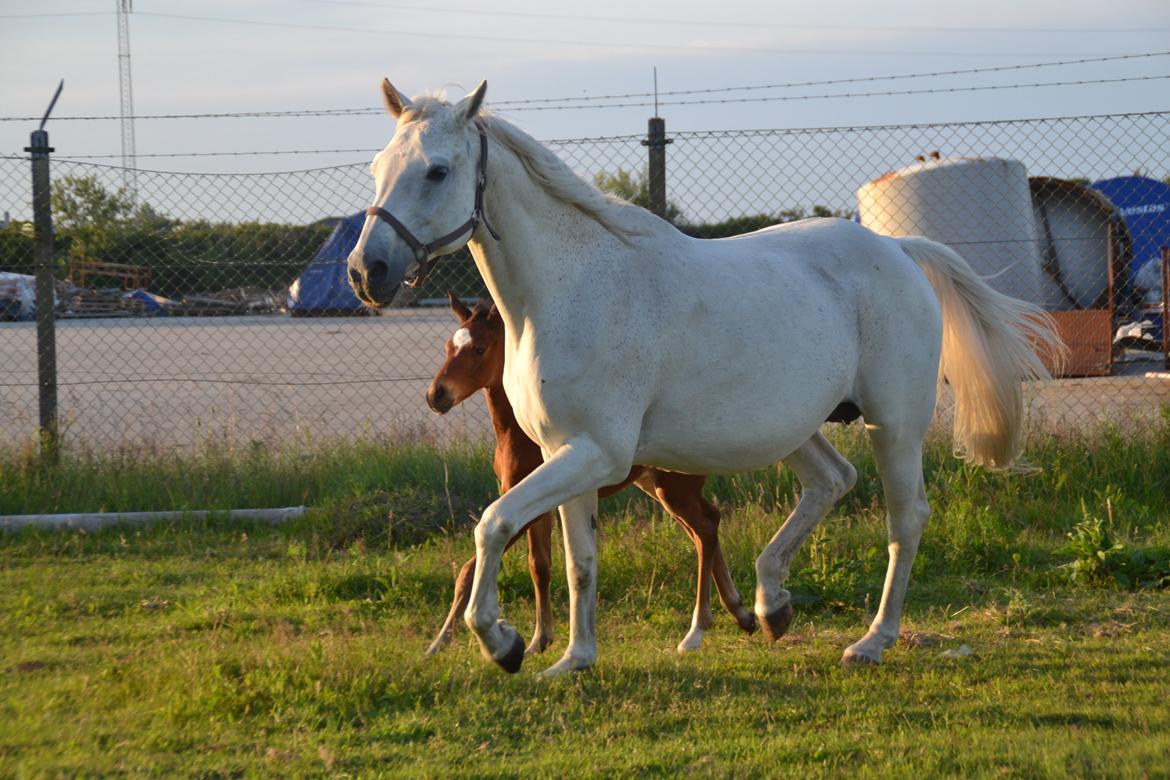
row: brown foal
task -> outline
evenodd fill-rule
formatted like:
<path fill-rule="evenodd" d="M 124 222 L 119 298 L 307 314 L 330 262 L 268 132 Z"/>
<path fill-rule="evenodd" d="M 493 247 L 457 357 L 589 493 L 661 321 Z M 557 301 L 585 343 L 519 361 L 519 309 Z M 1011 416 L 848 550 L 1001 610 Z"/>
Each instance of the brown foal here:
<path fill-rule="evenodd" d="M 504 325 L 495 307 L 480 303 L 471 310 L 449 291 L 450 305 L 460 327 L 446 345 L 446 360 L 427 390 L 427 404 L 441 415 L 483 388 L 497 440 L 493 466 L 503 494 L 544 462 L 539 447 L 521 430 L 503 388 L 504 354 Z M 695 545 L 698 559 L 698 590 L 691 628 L 678 647 L 680 653 L 699 648 L 704 631 L 715 622 L 710 607 L 710 580 L 714 578 L 721 603 L 744 631 L 751 633 L 758 627 L 755 615 L 745 608 L 729 574 L 718 540 L 719 511 L 701 495 L 706 476 L 680 474 L 636 465 L 622 483 L 599 490 L 602 498 L 633 484 L 656 500 L 685 529 Z M 552 514 L 547 512 L 525 526 L 529 545 L 529 566 L 535 589 L 536 627 L 525 654 L 541 653 L 553 640 L 551 603 L 549 599 Z M 477 559 L 473 556 L 456 575 L 454 600 L 446 620 L 425 655 L 433 656 L 451 641 L 459 618 L 467 607 Z M 522 532 L 509 541 L 509 547 L 521 537 Z"/>

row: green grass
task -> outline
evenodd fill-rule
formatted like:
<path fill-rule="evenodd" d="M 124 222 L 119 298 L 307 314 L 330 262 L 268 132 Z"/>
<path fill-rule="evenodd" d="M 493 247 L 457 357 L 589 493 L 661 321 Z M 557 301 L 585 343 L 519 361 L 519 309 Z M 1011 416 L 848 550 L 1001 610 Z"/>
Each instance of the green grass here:
<path fill-rule="evenodd" d="M 0 776 L 118 775 L 247 776 L 540 776 L 695 774 L 721 776 L 1167 776 L 1170 763 L 1170 601 L 1158 575 L 1170 538 L 1170 428 L 1132 437 L 1034 441 L 1029 455 L 1045 471 L 1025 477 L 990 474 L 958 464 L 938 442 L 928 450 L 927 481 L 935 511 L 916 565 L 904 627 L 909 632 L 880 668 L 848 671 L 837 664 L 843 648 L 861 635 L 878 598 L 885 562 L 881 492 L 862 436 L 847 430 L 836 441 L 862 473 L 857 488 L 813 535 L 792 570 L 799 614 L 790 635 L 775 645 L 741 634 L 723 613 L 696 656 L 678 657 L 673 647 L 689 625 L 694 560 L 689 541 L 649 503 L 631 495 L 606 501 L 601 528 L 598 665 L 575 678 L 542 683 L 532 676 L 559 656 L 567 629 L 564 577 L 553 579 L 559 642 L 512 677 L 485 663 L 465 630 L 444 654 L 425 662 L 421 655 L 449 605 L 452 571 L 473 551 L 467 517 L 496 491 L 484 448 L 395 448 L 369 443 L 306 453 L 210 450 L 194 456 L 131 455 L 66 459 L 53 470 L 19 456 L 0 457 L 0 513 L 312 505 L 309 516 L 280 528 L 212 520 L 96 533 L 20 531 L 0 539 Z M 770 471 L 713 480 L 709 491 L 723 507 L 725 552 L 742 593 L 752 593 L 754 557 L 792 503 L 796 488 L 785 472 Z M 522 552 L 505 556 L 500 592 L 506 615 L 525 631 L 532 626 L 531 586 Z M 974 651 L 968 658 L 943 656 L 964 643 Z"/>

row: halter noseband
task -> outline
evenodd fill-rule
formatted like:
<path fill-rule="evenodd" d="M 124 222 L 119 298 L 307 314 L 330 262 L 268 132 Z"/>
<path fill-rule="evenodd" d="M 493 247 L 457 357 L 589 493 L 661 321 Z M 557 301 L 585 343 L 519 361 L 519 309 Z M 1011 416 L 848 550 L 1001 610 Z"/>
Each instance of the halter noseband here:
<path fill-rule="evenodd" d="M 438 259 L 434 254 L 438 249 L 467 234 L 469 239 L 479 224 L 483 224 L 495 240 L 500 240 L 499 236 L 486 217 L 483 203 L 486 184 L 486 172 L 488 145 L 486 134 L 481 123 L 476 121 L 480 142 L 480 151 L 473 211 L 469 219 L 459 227 L 447 234 L 426 243 L 419 241 L 405 225 L 384 208 L 372 206 L 365 211 L 367 215 L 378 217 L 388 223 L 412 250 L 419 269 L 413 279 L 403 282 L 407 287 L 416 288 L 420 286 Z"/>

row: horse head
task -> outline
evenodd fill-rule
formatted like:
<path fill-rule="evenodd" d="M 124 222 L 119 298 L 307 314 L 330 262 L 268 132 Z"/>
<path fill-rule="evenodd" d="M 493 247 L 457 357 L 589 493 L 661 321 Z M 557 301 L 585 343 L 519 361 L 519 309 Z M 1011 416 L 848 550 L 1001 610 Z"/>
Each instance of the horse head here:
<path fill-rule="evenodd" d="M 417 287 L 435 259 L 464 247 L 483 220 L 482 204 L 487 140 L 475 121 L 486 91 L 486 81 L 454 105 L 430 96 L 408 100 L 387 80 L 382 81 L 382 92 L 387 111 L 398 122 L 388 145 L 374 157 L 370 169 L 375 182 L 375 196 L 355 247 L 348 257 L 348 279 L 358 297 L 370 307 L 389 304 L 401 282 Z"/>
<path fill-rule="evenodd" d="M 448 291 L 451 309 L 459 322 L 459 327 L 446 343 L 446 360 L 429 386 L 426 396 L 428 406 L 438 414 L 443 414 L 464 401 L 478 390 L 501 384 L 504 366 L 503 322 L 495 306 L 480 302 L 472 310 L 463 304 L 453 292 Z"/>

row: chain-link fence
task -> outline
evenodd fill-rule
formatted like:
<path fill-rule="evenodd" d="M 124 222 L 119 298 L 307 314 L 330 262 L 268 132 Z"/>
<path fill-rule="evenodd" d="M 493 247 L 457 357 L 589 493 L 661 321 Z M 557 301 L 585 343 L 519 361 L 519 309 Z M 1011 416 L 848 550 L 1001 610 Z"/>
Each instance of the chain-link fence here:
<path fill-rule="evenodd" d="M 61 437 L 66 447 L 190 447 L 215 439 L 232 443 L 318 442 L 369 435 L 432 439 L 484 435 L 490 428 L 478 397 L 440 419 L 425 409 L 424 392 L 456 322 L 444 304 L 447 288 L 468 299 L 485 294 L 475 267 L 465 252 L 444 260 L 423 286 L 375 317 L 360 309 L 348 288 L 344 263 L 373 190 L 366 163 L 286 173 L 197 174 L 136 171 L 68 159 L 67 150 L 52 160 L 57 375 Z M 713 239 L 815 214 L 854 218 L 882 233 L 921 233 L 954 246 L 1000 290 L 1038 302 L 1053 312 L 1072 350 L 1067 379 L 1032 394 L 1037 419 L 1064 426 L 1148 420 L 1170 402 L 1170 379 L 1163 362 L 1162 247 L 1170 242 L 1170 112 L 1127 115 L 962 124 L 667 134 L 665 214 L 688 234 Z M 0 314 L 0 337 L 0 447 L 32 441 L 38 428 L 37 334 L 31 318 L 34 261 L 29 159 L 0 157 L 0 210 L 7 212 L 0 238 Z M 643 136 L 554 141 L 548 144 L 578 172 L 641 204 L 652 202 Z"/>

